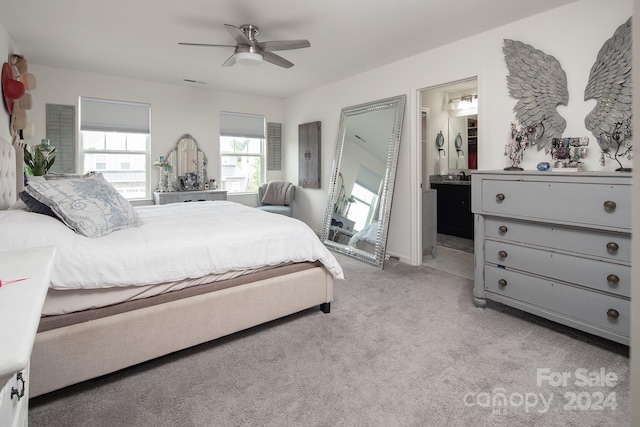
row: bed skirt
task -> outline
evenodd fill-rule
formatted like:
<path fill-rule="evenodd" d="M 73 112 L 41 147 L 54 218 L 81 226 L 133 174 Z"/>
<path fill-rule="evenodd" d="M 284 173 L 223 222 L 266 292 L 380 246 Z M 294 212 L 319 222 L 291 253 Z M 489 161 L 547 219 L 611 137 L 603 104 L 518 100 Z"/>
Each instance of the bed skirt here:
<path fill-rule="evenodd" d="M 172 301 L 115 314 L 105 317 L 39 332 L 36 336 L 31 359 L 30 396 L 35 397 L 74 384 L 123 369 L 155 358 L 218 338 L 319 305 L 333 302 L 333 277 L 323 266 L 313 268 Z"/>

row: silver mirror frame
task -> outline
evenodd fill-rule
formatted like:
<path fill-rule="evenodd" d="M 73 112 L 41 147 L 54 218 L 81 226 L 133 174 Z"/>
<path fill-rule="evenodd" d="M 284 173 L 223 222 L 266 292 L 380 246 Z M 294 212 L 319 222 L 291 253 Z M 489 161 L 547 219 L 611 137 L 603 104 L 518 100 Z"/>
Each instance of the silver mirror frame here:
<path fill-rule="evenodd" d="M 406 95 L 393 97 L 349 107 L 342 108 L 334 157 L 332 167 L 331 179 L 329 185 L 327 203 L 321 239 L 328 248 L 383 269 L 384 265 L 389 222 L 391 210 L 398 157 L 406 100 Z M 389 144 L 386 169 L 381 193 L 379 219 L 374 254 L 357 248 L 332 241 L 329 237 L 336 187 L 345 139 L 346 121 L 347 117 L 385 109 L 395 109 L 394 120 Z"/>
<path fill-rule="evenodd" d="M 168 173 L 168 184 L 171 191 L 204 190 L 206 181 L 208 183 L 207 170 L 208 160 L 205 154 L 200 148 L 196 140 L 189 134 L 183 134 L 177 141 L 171 151 L 167 154 L 166 159 L 171 165 L 170 171 Z M 180 176 L 180 172 L 176 163 L 178 159 L 178 151 L 181 143 L 186 140 L 192 142 L 194 151 L 196 149 L 196 163 L 197 186 L 189 189 L 182 188 L 178 180 Z"/>

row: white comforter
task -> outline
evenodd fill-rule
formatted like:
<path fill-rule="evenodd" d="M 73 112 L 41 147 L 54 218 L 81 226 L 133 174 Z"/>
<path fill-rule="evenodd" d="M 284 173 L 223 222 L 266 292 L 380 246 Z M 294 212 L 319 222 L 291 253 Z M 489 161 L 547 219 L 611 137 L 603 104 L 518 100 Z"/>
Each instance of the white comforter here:
<path fill-rule="evenodd" d="M 122 230 L 97 239 L 91 239 L 75 233 L 58 220 L 44 215 L 18 210 L 0 211 L 0 251 L 29 247 L 55 245 L 58 250 L 50 287 L 60 289 L 97 288 L 152 284 L 174 281 L 214 274 L 253 269 L 293 262 L 320 261 L 335 278 L 343 279 L 343 272 L 335 258 L 307 225 L 296 219 L 266 212 L 231 202 L 216 201 L 139 207 L 135 208 L 144 222 L 144 226 Z"/>

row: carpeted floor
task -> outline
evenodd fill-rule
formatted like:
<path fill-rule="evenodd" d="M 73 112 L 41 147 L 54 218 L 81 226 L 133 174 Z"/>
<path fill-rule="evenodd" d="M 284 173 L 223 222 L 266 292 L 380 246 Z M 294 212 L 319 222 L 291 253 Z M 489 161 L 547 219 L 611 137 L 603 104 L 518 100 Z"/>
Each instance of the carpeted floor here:
<path fill-rule="evenodd" d="M 382 271 L 337 254 L 346 274 L 345 282 L 336 282 L 334 303 L 330 315 L 314 309 L 110 375 L 30 400 L 29 426 L 478 426 L 620 426 L 628 424 L 629 372 L 628 348 L 493 303 L 486 310 L 473 307 L 470 280 L 425 266 L 414 267 L 391 260 Z M 565 384 L 553 382 L 564 376 Z"/>

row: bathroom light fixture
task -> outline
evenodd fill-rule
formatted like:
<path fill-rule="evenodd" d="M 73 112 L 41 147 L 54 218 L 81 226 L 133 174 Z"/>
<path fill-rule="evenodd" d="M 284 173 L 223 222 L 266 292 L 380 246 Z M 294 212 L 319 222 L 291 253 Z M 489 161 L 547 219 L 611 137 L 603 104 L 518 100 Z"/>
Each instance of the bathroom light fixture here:
<path fill-rule="evenodd" d="M 468 110 L 473 109 L 477 109 L 478 101 L 478 95 L 465 95 L 463 96 L 449 99 L 447 106 L 447 110 L 451 111 Z"/>
<path fill-rule="evenodd" d="M 235 59 L 236 63 L 244 65 L 259 65 L 263 60 L 262 55 L 252 52 L 237 52 L 235 55 Z"/>

